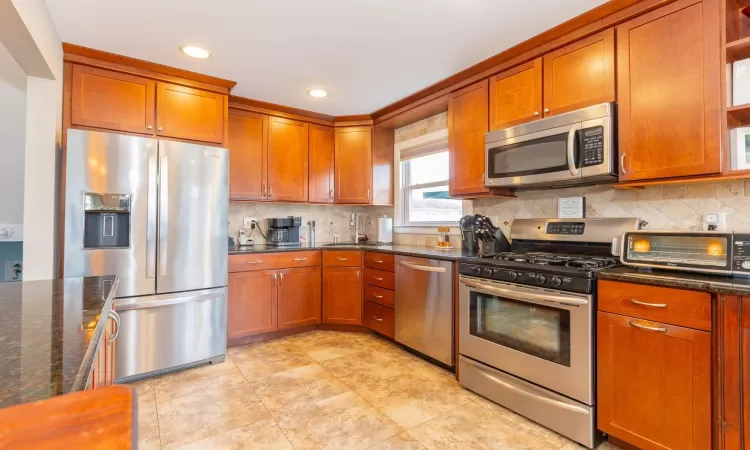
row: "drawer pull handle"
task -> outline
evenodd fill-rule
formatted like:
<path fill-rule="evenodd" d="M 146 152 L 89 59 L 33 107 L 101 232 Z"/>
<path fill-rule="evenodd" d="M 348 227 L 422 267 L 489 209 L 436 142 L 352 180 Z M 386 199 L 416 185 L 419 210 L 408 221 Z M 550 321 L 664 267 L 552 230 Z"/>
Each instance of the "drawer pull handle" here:
<path fill-rule="evenodd" d="M 372 277 L 376 280 L 379 281 L 383 281 L 383 278 L 381 277 Z"/>
<path fill-rule="evenodd" d="M 378 322 L 383 322 L 383 319 L 376 316 L 373 316 L 373 319 Z"/>
<path fill-rule="evenodd" d="M 244 262 L 244 264 L 258 264 L 264 262 L 262 261 L 246 261 L 248 262 Z"/>
<path fill-rule="evenodd" d="M 382 263 L 385 261 L 379 260 L 374 260 L 375 263 Z"/>
<path fill-rule="evenodd" d="M 382 299 L 383 297 L 382 295 L 374 294 L 373 295 L 374 297 L 378 299 Z"/>
<path fill-rule="evenodd" d="M 346 261 L 349 259 L 346 257 L 337 257 L 336 260 L 339 261 Z"/>
<path fill-rule="evenodd" d="M 294 258 L 293 261 L 297 262 L 306 261 L 309 259 L 307 258 Z"/>
<path fill-rule="evenodd" d="M 661 332 L 667 332 L 667 328 L 659 327 L 654 327 L 640 324 L 634 321 L 630 321 L 630 325 L 637 328 L 650 331 Z"/>
<path fill-rule="evenodd" d="M 658 308 L 667 308 L 668 305 L 663 303 L 652 303 L 642 302 L 635 299 L 630 299 L 631 303 L 638 305 L 651 307 Z"/>

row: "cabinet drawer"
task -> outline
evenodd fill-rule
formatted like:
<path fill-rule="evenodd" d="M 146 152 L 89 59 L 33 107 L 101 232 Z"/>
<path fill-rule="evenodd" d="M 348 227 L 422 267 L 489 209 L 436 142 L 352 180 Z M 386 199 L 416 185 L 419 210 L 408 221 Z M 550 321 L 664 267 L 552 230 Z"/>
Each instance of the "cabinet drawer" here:
<path fill-rule="evenodd" d="M 358 251 L 332 251 L 328 250 L 323 252 L 323 265 L 326 266 L 354 267 L 361 266 L 362 262 L 362 252 Z"/>
<path fill-rule="evenodd" d="M 386 271 L 393 272 L 395 271 L 395 256 L 391 254 L 372 252 L 365 252 L 364 257 L 364 265 L 369 268 Z"/>
<path fill-rule="evenodd" d="M 393 309 L 395 304 L 394 299 L 394 291 L 393 291 L 370 285 L 366 285 L 364 289 L 364 299 Z"/>
<path fill-rule="evenodd" d="M 602 311 L 702 330 L 711 331 L 711 297 L 709 293 L 604 280 L 599 280 L 598 285 L 598 309 Z"/>
<path fill-rule="evenodd" d="M 366 285 L 371 285 L 391 290 L 395 290 L 395 273 L 389 272 L 367 268 L 364 268 L 364 280 Z"/>
<path fill-rule="evenodd" d="M 300 251 L 298 252 L 262 253 L 254 254 L 250 254 L 230 255 L 228 261 L 228 272 L 241 272 L 261 270 L 319 266 L 321 263 L 321 251 Z"/>
<path fill-rule="evenodd" d="M 394 310 L 365 300 L 364 304 L 363 321 L 364 325 L 373 330 L 394 339 L 395 333 L 395 317 Z"/>

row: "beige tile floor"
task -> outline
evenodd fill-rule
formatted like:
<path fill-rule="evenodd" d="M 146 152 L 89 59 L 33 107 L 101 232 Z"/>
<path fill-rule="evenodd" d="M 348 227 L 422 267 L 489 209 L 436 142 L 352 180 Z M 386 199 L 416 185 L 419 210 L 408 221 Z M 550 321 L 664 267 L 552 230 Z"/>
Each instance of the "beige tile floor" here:
<path fill-rule="evenodd" d="M 462 388 L 451 374 L 418 358 L 389 342 L 372 334 L 313 331 L 277 340 L 230 348 L 225 363 L 193 369 L 133 383 L 139 395 L 139 449 L 367 449 L 535 449 L 573 450 L 580 447 L 567 439 Z"/>

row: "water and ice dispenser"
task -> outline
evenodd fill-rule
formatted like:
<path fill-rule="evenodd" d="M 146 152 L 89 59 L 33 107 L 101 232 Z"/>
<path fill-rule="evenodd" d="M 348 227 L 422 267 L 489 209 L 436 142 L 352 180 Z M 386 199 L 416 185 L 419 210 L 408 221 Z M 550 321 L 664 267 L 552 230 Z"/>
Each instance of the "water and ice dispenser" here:
<path fill-rule="evenodd" d="M 84 249 L 108 248 L 128 248 L 130 243 L 131 196 L 127 194 L 108 194 L 84 193 L 84 210 L 85 214 L 84 231 Z"/>

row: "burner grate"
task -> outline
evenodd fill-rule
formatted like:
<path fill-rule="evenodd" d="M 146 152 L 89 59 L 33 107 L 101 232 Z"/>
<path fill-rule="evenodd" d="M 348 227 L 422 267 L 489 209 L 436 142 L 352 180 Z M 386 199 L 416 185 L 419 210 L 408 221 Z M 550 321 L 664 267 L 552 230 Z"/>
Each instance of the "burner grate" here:
<path fill-rule="evenodd" d="M 539 252 L 501 252 L 492 254 L 485 255 L 482 257 L 497 261 L 501 261 L 543 266 L 564 267 L 572 269 L 590 270 L 610 267 L 618 265 L 617 261 L 613 258 L 549 253 Z"/>

